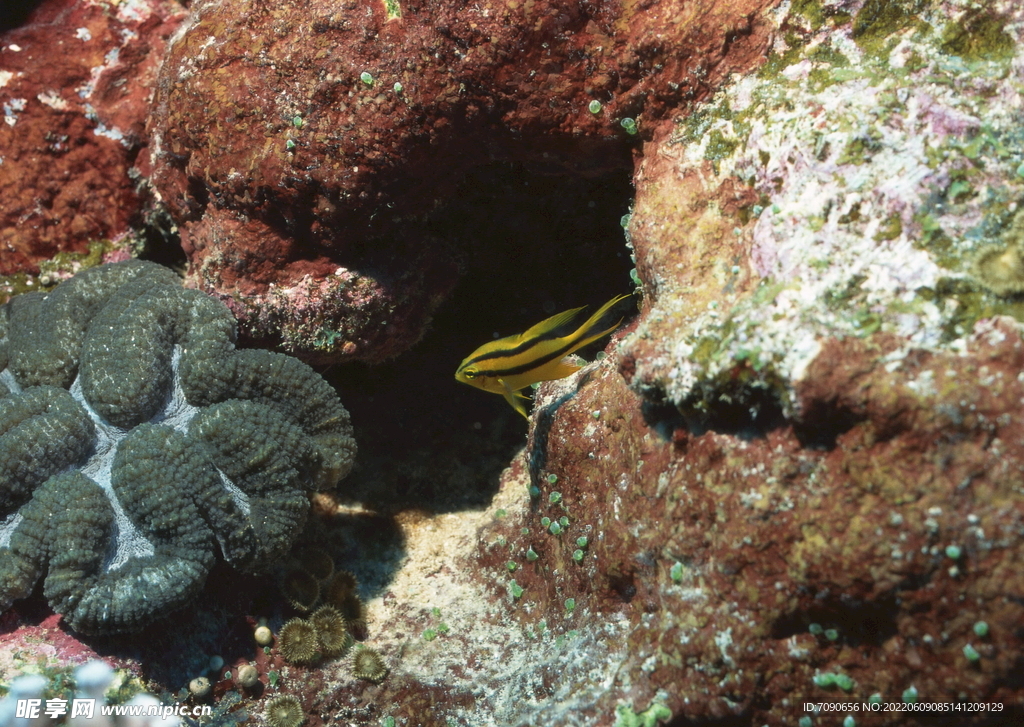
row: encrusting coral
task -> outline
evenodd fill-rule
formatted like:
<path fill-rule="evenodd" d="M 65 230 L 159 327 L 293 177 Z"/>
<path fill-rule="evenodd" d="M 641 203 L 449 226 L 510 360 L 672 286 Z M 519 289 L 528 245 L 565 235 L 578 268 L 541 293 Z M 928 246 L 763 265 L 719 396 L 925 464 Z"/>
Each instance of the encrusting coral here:
<path fill-rule="evenodd" d="M 316 632 L 325 657 L 331 658 L 343 655 L 355 642 L 348 630 L 346 621 L 340 612 L 332 606 L 323 606 L 310 616 L 309 621 L 313 626 Z"/>
<path fill-rule="evenodd" d="M 235 350 L 233 317 L 223 304 L 182 286 L 175 273 L 151 262 L 129 261 L 84 271 L 51 292 L 22 294 L 0 308 L 0 610 L 28 595 L 45 573 L 44 594 L 52 607 L 78 632 L 103 634 L 135 631 L 187 604 L 202 587 L 219 548 L 227 562 L 240 570 L 260 573 L 285 556 L 307 519 L 310 491 L 332 487 L 351 469 L 355 448 L 348 416 L 332 388 L 307 365 L 286 355 L 257 350 Z"/>
<path fill-rule="evenodd" d="M 388 672 L 382 656 L 376 650 L 366 647 L 361 647 L 352 652 L 350 663 L 350 672 L 357 678 L 373 682 L 380 682 Z"/>
<path fill-rule="evenodd" d="M 297 556 L 302 568 L 308 573 L 319 581 L 323 581 L 331 577 L 334 571 L 334 563 L 332 558 L 326 551 L 321 548 L 307 548 L 300 551 Z"/>
<path fill-rule="evenodd" d="M 292 606 L 298 610 L 304 612 L 310 612 L 319 599 L 321 591 L 319 583 L 315 576 L 303 569 L 293 568 L 286 571 L 281 582 L 281 589 L 283 594 Z"/>
<path fill-rule="evenodd" d="M 297 698 L 291 695 L 281 695 L 272 699 L 266 706 L 265 713 L 268 723 L 273 727 L 298 727 L 306 720 L 301 704 Z"/>
<path fill-rule="evenodd" d="M 321 647 L 316 630 L 313 624 L 303 619 L 296 618 L 291 620 L 284 625 L 278 635 L 279 649 L 282 656 L 288 662 L 297 664 L 312 663 L 318 660 L 322 655 Z"/>
<path fill-rule="evenodd" d="M 345 619 L 349 622 L 361 622 L 364 618 L 364 605 L 358 594 L 356 579 L 352 574 L 346 571 L 338 571 L 322 586 L 322 602 L 337 608 Z"/>
<path fill-rule="evenodd" d="M 987 288 L 999 296 L 1011 296 L 1024 292 L 1024 256 L 1021 251 L 1021 245 L 1024 240 L 1024 213 L 1018 212 L 1001 236 L 1003 246 L 992 246 L 982 251 L 975 262 L 974 272 L 979 281 Z"/>

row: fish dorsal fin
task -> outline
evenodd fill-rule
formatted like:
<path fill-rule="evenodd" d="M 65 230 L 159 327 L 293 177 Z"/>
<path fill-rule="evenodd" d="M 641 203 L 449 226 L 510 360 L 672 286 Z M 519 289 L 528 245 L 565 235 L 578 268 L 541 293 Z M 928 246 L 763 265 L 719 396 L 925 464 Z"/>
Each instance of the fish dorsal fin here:
<path fill-rule="evenodd" d="M 585 306 L 563 311 L 536 324 L 523 333 L 516 337 L 517 341 L 542 338 L 546 339 L 557 338 L 566 335 L 574 329 L 561 330 L 574 321 Z"/>

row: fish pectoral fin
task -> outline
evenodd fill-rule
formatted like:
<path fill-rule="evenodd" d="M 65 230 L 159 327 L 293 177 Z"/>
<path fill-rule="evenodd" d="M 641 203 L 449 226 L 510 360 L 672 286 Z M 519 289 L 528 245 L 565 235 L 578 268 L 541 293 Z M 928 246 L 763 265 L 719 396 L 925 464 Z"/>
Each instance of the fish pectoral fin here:
<path fill-rule="evenodd" d="M 517 391 L 513 391 L 506 381 L 502 379 L 497 379 L 502 385 L 504 390 L 503 395 L 506 401 L 519 413 L 525 418 L 529 418 L 522 401 L 530 398 Z"/>

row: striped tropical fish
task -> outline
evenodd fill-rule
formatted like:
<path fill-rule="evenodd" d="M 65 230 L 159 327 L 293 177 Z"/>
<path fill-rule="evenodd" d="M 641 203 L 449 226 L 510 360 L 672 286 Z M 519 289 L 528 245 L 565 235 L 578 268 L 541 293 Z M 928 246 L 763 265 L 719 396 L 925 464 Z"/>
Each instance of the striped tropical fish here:
<path fill-rule="evenodd" d="M 584 307 L 567 310 L 538 323 L 523 333 L 499 339 L 481 346 L 462 362 L 455 374 L 456 380 L 489 392 L 502 394 L 507 402 L 525 418 L 527 414 L 523 401 L 529 399 L 520 391 L 537 382 L 563 378 L 577 371 L 580 366 L 562 361 L 564 357 L 616 329 L 621 322 L 621 317 L 609 326 L 606 319 L 609 309 L 629 295 L 621 295 L 610 300 L 577 328 L 572 325 Z"/>

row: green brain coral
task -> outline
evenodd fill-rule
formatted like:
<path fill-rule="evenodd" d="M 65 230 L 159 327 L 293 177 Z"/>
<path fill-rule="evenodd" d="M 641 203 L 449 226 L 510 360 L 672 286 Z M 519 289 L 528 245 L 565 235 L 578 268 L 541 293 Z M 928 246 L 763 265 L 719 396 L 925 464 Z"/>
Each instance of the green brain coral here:
<path fill-rule="evenodd" d="M 44 573 L 44 596 L 75 630 L 85 633 L 133 632 L 187 604 L 202 587 L 219 551 L 228 563 L 244 571 L 264 570 L 286 553 L 307 518 L 310 491 L 332 487 L 351 470 L 355 449 L 348 415 L 332 388 L 306 364 L 280 353 L 234 349 L 234 320 L 224 305 L 196 291 L 183 289 L 174 273 L 150 262 L 132 261 L 89 269 L 47 293 L 24 293 L 0 308 L 0 610 L 30 594 Z"/>

